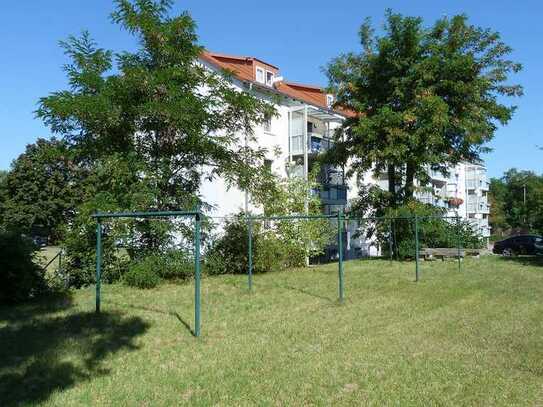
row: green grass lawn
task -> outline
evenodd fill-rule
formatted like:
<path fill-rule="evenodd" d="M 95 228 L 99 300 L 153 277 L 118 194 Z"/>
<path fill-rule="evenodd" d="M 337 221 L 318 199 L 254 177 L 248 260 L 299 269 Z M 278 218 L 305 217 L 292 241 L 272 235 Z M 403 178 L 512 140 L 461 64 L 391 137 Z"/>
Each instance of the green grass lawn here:
<path fill-rule="evenodd" d="M 422 263 L 420 283 L 414 283 L 414 263 L 390 263 L 386 261 L 356 261 L 345 263 L 346 304 L 337 304 L 337 265 L 333 264 L 296 272 L 284 272 L 255 276 L 254 294 L 247 293 L 245 276 L 210 277 L 203 281 L 202 336 L 199 340 L 191 335 L 193 316 L 193 286 L 168 284 L 146 292 L 117 285 L 103 286 L 102 316 L 94 316 L 94 288 L 75 291 L 72 298 L 0 309 L 0 406 L 21 404 L 170 406 L 183 404 L 208 405 L 537 405 L 543 405 L 543 266 L 528 259 L 484 258 L 466 260 L 460 273 L 455 262 Z"/>

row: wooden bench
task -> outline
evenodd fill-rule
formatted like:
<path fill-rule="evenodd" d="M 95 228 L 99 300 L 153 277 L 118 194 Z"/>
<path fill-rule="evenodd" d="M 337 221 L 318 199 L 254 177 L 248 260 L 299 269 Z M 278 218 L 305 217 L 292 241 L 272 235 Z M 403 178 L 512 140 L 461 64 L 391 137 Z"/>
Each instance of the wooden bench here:
<path fill-rule="evenodd" d="M 463 258 L 465 255 L 465 251 L 461 249 L 460 251 L 456 248 L 422 248 L 419 252 L 419 256 L 426 260 L 432 260 L 439 259 L 444 260 L 447 258 L 457 258 L 460 254 L 460 258 Z"/>
<path fill-rule="evenodd" d="M 439 259 L 444 260 L 447 258 L 457 258 L 460 256 L 461 259 L 467 256 L 472 256 L 479 257 L 480 253 L 480 249 L 460 249 L 460 251 L 456 248 L 423 248 L 419 251 L 419 255 L 425 260 L 430 260 Z"/>

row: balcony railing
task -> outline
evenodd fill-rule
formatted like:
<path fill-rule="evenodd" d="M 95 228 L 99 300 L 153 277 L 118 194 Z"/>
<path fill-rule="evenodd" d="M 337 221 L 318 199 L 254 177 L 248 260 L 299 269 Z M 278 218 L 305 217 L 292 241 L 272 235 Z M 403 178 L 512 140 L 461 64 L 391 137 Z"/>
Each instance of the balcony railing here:
<path fill-rule="evenodd" d="M 432 181 L 447 182 L 449 178 L 441 173 L 442 172 L 438 171 L 430 169 L 428 173 L 428 174 Z"/>
<path fill-rule="evenodd" d="M 466 185 L 467 189 L 480 189 L 484 191 L 488 190 L 490 184 L 485 170 L 471 168 L 466 171 Z"/>
<path fill-rule="evenodd" d="M 466 187 L 471 190 L 480 189 L 484 191 L 488 191 L 489 189 L 489 182 L 486 177 L 468 178 L 466 180 Z"/>
<path fill-rule="evenodd" d="M 446 202 L 439 196 L 433 194 L 429 192 L 424 192 L 417 194 L 416 197 L 419 201 L 425 204 L 430 204 L 439 207 L 444 208 L 448 208 L 447 202 Z"/>
<path fill-rule="evenodd" d="M 312 132 L 307 132 L 308 141 L 307 150 L 308 154 L 320 153 L 328 150 L 332 147 L 334 143 L 332 139 L 328 138 L 321 134 Z M 304 153 L 303 139 L 303 135 L 296 135 L 291 137 L 291 153 L 294 155 L 299 155 Z"/>
<path fill-rule="evenodd" d="M 346 186 L 342 186 L 338 185 L 337 186 L 327 185 L 322 185 L 317 189 L 312 190 L 312 194 L 319 196 L 323 204 L 337 204 L 346 203 L 347 199 L 347 190 Z"/>
<path fill-rule="evenodd" d="M 319 183 L 323 184 L 336 185 L 345 185 L 345 175 L 343 169 L 339 167 L 335 167 L 330 165 L 325 165 L 321 167 L 321 171 L 318 178 Z"/>
<path fill-rule="evenodd" d="M 489 205 L 486 197 L 471 197 L 468 195 L 467 205 L 467 209 L 468 213 L 477 213 L 488 214 L 490 211 L 490 207 Z"/>

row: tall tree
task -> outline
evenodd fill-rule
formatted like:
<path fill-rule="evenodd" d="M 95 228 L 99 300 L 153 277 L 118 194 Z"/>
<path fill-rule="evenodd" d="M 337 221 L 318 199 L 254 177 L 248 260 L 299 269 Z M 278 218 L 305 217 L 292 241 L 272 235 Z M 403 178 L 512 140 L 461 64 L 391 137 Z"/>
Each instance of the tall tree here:
<path fill-rule="evenodd" d="M 7 199 L 7 176 L 8 172 L 4 170 L 0 170 L 0 230 L 5 226 L 4 219 L 5 203 Z"/>
<path fill-rule="evenodd" d="M 201 201 L 200 188 L 203 180 L 220 176 L 230 184 L 246 189 L 256 188 L 263 178 L 258 175 L 264 172 L 264 148 L 250 147 L 254 138 L 253 129 L 264 122 L 275 111 L 270 104 L 232 86 L 227 74 L 219 75 L 207 69 L 198 59 L 204 49 L 198 44 L 194 21 L 187 13 L 171 16 L 172 0 L 115 0 L 115 9 L 110 19 L 136 38 L 139 45 L 136 51 L 115 53 L 98 46 L 86 31 L 79 37 L 71 37 L 60 43 L 71 61 L 64 67 L 69 83 L 69 89 L 55 92 L 40 100 L 37 116 L 67 143 L 77 158 L 90 172 L 80 187 L 84 198 L 70 227 L 65 244 L 69 259 L 68 268 L 75 286 L 92 283 L 94 228 L 90 215 L 97 210 L 171 210 L 192 208 Z M 172 230 L 178 227 L 174 222 L 135 221 L 123 226 L 120 222 L 108 225 L 103 242 L 106 249 L 121 241 L 126 242 L 134 249 L 158 249 L 174 241 Z M 105 250 L 112 257 L 105 262 L 105 275 L 113 272 L 114 250 Z"/>
<path fill-rule="evenodd" d="M 85 31 L 80 38 L 72 37 L 61 44 L 72 61 L 64 67 L 69 80 L 70 89 L 54 93 L 41 99 L 37 115 L 57 134 L 78 149 L 79 153 L 90 161 L 103 159 L 113 154 L 129 155 L 140 162 L 137 175 L 152 186 L 153 201 L 147 203 L 148 208 L 174 209 L 193 205 L 203 177 L 211 178 L 220 175 L 232 184 L 247 187 L 258 180 L 257 174 L 263 157 L 263 150 L 244 147 L 242 137 L 252 137 L 254 125 L 262 123 L 273 110 L 270 105 L 244 92 L 237 92 L 226 79 L 208 70 L 197 61 L 203 48 L 198 45 L 194 21 L 187 13 L 170 18 L 172 0 L 115 0 L 116 9 L 111 16 L 114 23 L 118 24 L 139 40 L 139 49 L 135 52 L 123 52 L 115 54 L 98 46 Z"/>
<path fill-rule="evenodd" d="M 428 181 L 427 167 L 446 173 L 447 165 L 478 158 L 480 153 L 487 150 L 485 143 L 492 139 L 498 124 L 507 124 L 516 108 L 502 104 L 500 96 L 521 96 L 521 86 L 507 84 L 509 74 L 520 71 L 520 65 L 508 59 L 511 48 L 502 42 L 499 33 L 468 24 L 467 17 L 463 15 L 439 19 L 431 28 L 425 28 L 421 18 L 403 16 L 387 10 L 383 36 L 376 36 L 368 19 L 363 23 L 360 30 L 361 52 L 344 54 L 331 61 L 326 69 L 332 91 L 337 95 L 336 104 L 354 111 L 358 114 L 346 120 L 337 136 L 336 148 L 332 150 L 329 158 L 338 163 L 350 161 L 353 172 L 365 172 L 369 170 L 388 175 L 390 196 L 394 205 L 412 199 L 417 178 L 423 184 Z"/>
<path fill-rule="evenodd" d="M 502 178 L 496 179 L 492 179 L 490 189 L 490 194 L 493 204 L 500 208 L 501 212 L 492 212 L 490 217 L 491 225 L 497 231 L 512 228 L 518 228 L 543 233 L 543 176 L 538 175 L 531 171 L 520 171 L 515 169 L 511 169 L 506 172 Z"/>
<path fill-rule="evenodd" d="M 38 228 L 55 240 L 60 236 L 62 225 L 73 217 L 76 205 L 79 203 L 78 178 L 82 173 L 73 160 L 65 142 L 54 139 L 50 140 L 38 139 L 35 143 L 27 145 L 26 151 L 13 161 L 10 172 L 5 176 L 5 181 L 2 189 L 4 197 L 2 206 L 3 222 L 6 227 L 29 233 Z"/>

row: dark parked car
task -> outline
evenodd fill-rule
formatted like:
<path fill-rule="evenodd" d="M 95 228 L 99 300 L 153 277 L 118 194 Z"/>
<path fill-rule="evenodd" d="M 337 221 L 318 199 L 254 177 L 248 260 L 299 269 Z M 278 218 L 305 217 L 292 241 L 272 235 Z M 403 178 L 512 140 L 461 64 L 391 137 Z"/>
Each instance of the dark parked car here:
<path fill-rule="evenodd" d="M 522 235 L 518 236 L 514 236 L 495 243 L 493 249 L 493 253 L 498 254 L 502 254 L 503 256 L 524 255 L 543 255 L 543 237 L 536 235 Z"/>
<path fill-rule="evenodd" d="M 36 235 L 31 237 L 32 240 L 35 245 L 40 248 L 44 247 L 48 245 L 48 239 L 46 236 L 42 236 Z"/>

